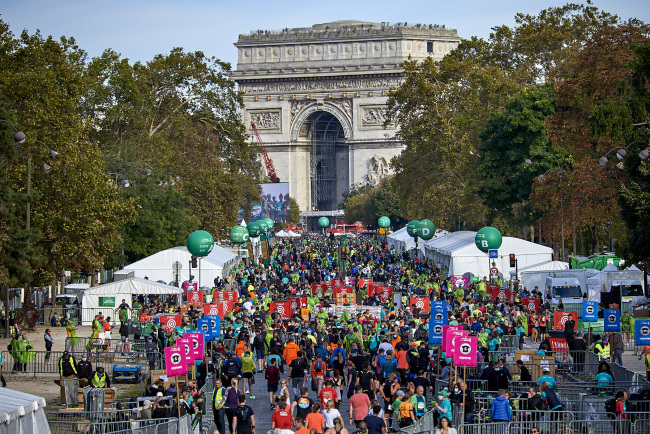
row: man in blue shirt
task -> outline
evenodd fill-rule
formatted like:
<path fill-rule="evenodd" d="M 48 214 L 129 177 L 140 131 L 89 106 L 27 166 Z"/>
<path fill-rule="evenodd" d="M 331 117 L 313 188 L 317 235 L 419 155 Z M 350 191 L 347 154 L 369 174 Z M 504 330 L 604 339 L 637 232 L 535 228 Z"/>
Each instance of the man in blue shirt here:
<path fill-rule="evenodd" d="M 550 388 L 554 390 L 556 383 L 556 382 L 553 377 L 550 376 L 550 368 L 546 367 L 544 368 L 543 369 L 543 375 L 539 378 L 537 383 L 539 387 L 539 384 L 540 386 L 542 382 L 546 382 Z"/>
<path fill-rule="evenodd" d="M 363 421 L 367 424 L 367 434 L 386 434 L 386 425 L 382 418 L 379 415 L 381 411 L 381 407 L 379 405 L 375 405 L 372 409 L 372 413 L 365 417 Z"/>

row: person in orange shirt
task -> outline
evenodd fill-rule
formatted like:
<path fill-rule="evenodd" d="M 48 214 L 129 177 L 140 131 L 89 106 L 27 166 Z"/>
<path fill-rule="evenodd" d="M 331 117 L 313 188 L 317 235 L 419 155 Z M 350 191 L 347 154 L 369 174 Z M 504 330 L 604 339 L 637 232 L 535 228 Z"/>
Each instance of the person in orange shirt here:
<path fill-rule="evenodd" d="M 307 423 L 307 428 L 316 430 L 318 434 L 322 434 L 325 429 L 325 421 L 324 417 L 320 412 L 321 408 L 319 404 L 315 403 L 312 407 L 312 412 L 307 415 L 305 419 L 306 425 Z"/>
<path fill-rule="evenodd" d="M 290 365 L 292 361 L 297 358 L 297 354 L 299 350 L 299 346 L 295 344 L 291 337 L 288 342 L 285 346 L 283 353 L 284 362 L 288 365 Z"/>
<path fill-rule="evenodd" d="M 407 352 L 404 344 L 401 344 L 398 351 L 396 355 L 398 363 L 398 371 L 400 375 L 401 383 L 406 384 L 408 377 L 407 372 L 409 367 L 407 359 Z"/>
<path fill-rule="evenodd" d="M 396 334 L 393 335 L 393 339 L 391 342 L 392 347 L 395 349 L 397 348 L 397 344 L 401 342 L 401 338 Z"/>
<path fill-rule="evenodd" d="M 310 429 L 306 428 L 306 423 L 301 417 L 297 417 L 295 420 L 295 427 L 296 429 L 295 434 L 310 434 Z"/>
<path fill-rule="evenodd" d="M 304 321 L 309 321 L 310 319 L 310 312 L 306 304 L 302 304 L 301 312 L 301 316 Z"/>
<path fill-rule="evenodd" d="M 246 341 L 245 340 L 241 340 L 237 343 L 236 350 L 236 356 L 241 359 L 242 354 L 246 351 L 250 350 L 248 345 Z"/>
<path fill-rule="evenodd" d="M 140 318 L 140 322 L 147 322 L 151 319 L 150 318 L 147 312 L 145 311 L 144 310 Z"/>

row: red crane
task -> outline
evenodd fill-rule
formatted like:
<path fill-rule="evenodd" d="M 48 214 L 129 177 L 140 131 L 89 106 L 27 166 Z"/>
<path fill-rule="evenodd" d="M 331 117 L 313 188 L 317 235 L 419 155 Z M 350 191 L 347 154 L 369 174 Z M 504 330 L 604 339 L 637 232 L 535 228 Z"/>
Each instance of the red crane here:
<path fill-rule="evenodd" d="M 263 142 L 254 123 L 252 123 L 251 126 L 262 152 L 264 161 L 267 171 L 269 177 L 272 183 L 276 183 L 280 181 L 276 173 L 275 168 L 272 161 L 268 155 L 267 151 Z"/>

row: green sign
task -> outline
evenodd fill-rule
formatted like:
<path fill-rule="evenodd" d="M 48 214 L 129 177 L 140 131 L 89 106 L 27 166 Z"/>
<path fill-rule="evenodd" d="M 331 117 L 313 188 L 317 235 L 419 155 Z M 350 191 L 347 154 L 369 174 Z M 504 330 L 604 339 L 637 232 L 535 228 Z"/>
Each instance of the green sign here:
<path fill-rule="evenodd" d="M 418 236 L 418 231 L 419 221 L 415 220 L 408 222 L 407 228 L 407 232 L 409 236 L 414 237 Z"/>
<path fill-rule="evenodd" d="M 330 224 L 329 220 L 327 217 L 323 216 L 318 219 L 318 226 L 321 228 L 327 228 Z"/>
<path fill-rule="evenodd" d="M 115 297 L 99 297 L 99 306 L 102 307 L 115 307 Z"/>
<path fill-rule="evenodd" d="M 491 227 L 484 227 L 478 231 L 475 237 L 475 243 L 478 249 L 486 253 L 491 249 L 497 249 L 501 247 L 502 241 L 502 236 L 500 232 L 495 228 Z"/>
<path fill-rule="evenodd" d="M 214 246 L 214 240 L 212 236 L 208 232 L 201 230 L 197 230 L 188 236 L 186 244 L 188 250 L 192 255 L 199 256 L 205 256 L 209 254 L 212 250 Z"/>
<path fill-rule="evenodd" d="M 429 240 L 434 237 L 435 231 L 435 225 L 429 219 L 424 219 L 419 222 L 417 229 L 417 232 L 419 237 L 425 240 Z"/>

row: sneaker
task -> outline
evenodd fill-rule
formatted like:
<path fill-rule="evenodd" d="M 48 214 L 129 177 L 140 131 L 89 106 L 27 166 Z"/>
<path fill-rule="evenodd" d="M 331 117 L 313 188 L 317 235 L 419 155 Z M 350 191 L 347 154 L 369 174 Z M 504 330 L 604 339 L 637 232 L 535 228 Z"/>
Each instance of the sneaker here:
<path fill-rule="evenodd" d="M 251 394 L 249 398 L 251 399 L 255 399 L 255 396 Z"/>

